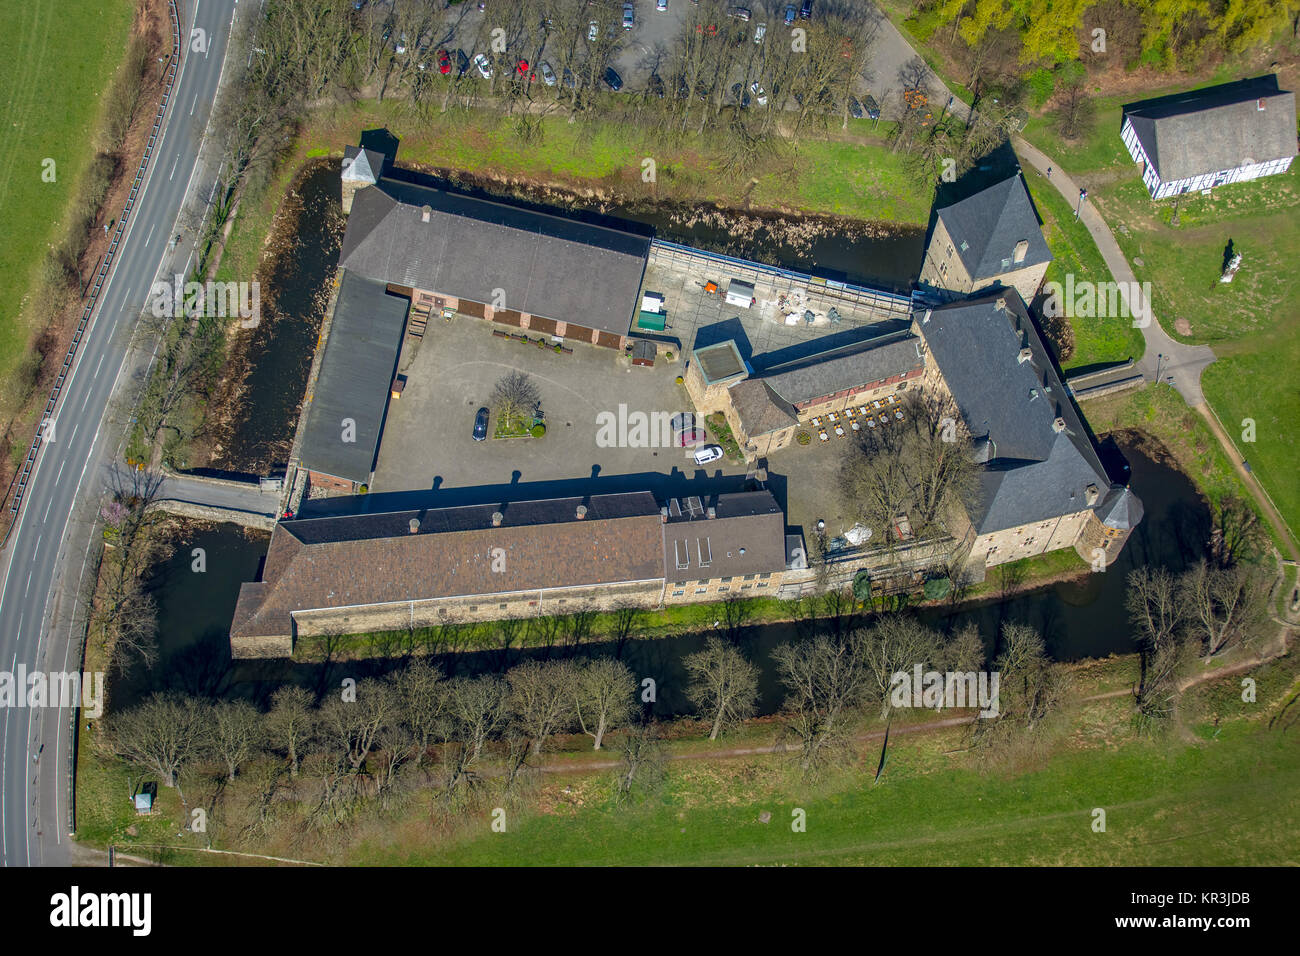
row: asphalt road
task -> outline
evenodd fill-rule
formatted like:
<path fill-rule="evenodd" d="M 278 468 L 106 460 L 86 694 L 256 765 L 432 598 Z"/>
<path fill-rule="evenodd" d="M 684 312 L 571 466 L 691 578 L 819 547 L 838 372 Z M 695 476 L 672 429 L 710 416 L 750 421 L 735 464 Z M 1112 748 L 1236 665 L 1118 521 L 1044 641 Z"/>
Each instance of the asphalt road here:
<path fill-rule="evenodd" d="M 72 520 L 78 507 L 92 506 L 101 489 L 102 462 L 112 453 L 120 436 L 105 423 L 111 398 L 126 364 L 133 326 L 161 269 L 171 272 L 184 267 L 191 250 L 168 248 L 187 194 L 209 195 L 215 172 L 199 166 L 200 149 L 231 36 L 237 0 L 195 0 L 181 5 L 182 61 L 161 136 L 122 243 L 112 276 L 101 291 L 100 305 L 84 338 L 56 414 L 55 439 L 44 444 L 17 523 L 0 562 L 0 669 L 64 673 L 79 666 L 78 649 L 66 620 L 88 553 L 88 523 Z M 0 707 L 0 859 L 6 865 L 65 865 L 74 859 L 68 832 L 68 784 L 71 710 L 60 706 L 30 707 Z M 196 26 L 207 34 L 206 51 L 194 51 L 188 43 Z"/>

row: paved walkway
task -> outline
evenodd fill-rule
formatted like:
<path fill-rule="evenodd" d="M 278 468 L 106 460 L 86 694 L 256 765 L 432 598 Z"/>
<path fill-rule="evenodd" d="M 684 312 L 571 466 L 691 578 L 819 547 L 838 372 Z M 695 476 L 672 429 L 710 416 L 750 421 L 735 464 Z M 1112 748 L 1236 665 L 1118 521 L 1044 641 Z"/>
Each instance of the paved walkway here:
<path fill-rule="evenodd" d="M 1151 310 L 1151 304 L 1142 293 L 1130 266 L 1109 228 L 1092 203 L 1083 201 L 1081 216 L 1120 290 L 1121 295 L 1131 315 L 1144 317 L 1140 326 L 1146 345 L 1145 353 L 1135 368 L 1149 382 L 1157 381 L 1157 377 L 1172 384 L 1192 408 L 1205 402 L 1200 382 L 1202 370 L 1216 359 L 1209 346 L 1184 344 L 1176 341 L 1165 332 Z M 1050 181 L 1072 206 L 1077 206 L 1080 186 L 1049 157 L 1020 137 L 1015 137 L 1013 143 L 1016 153 L 1044 176 L 1051 169 Z M 1137 301 L 1131 301 L 1132 290 L 1137 290 Z"/>

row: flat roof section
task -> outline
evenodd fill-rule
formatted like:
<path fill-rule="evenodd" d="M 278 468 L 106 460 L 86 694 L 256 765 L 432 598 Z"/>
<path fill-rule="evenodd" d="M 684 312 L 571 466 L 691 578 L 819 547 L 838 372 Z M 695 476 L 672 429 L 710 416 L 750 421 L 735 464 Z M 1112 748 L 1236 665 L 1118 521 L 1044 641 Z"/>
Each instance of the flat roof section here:
<path fill-rule="evenodd" d="M 746 374 L 748 370 L 733 340 L 727 340 L 703 348 L 694 350 L 692 354 L 707 384 L 712 385 Z"/>
<path fill-rule="evenodd" d="M 361 277 L 344 270 L 314 393 L 310 402 L 299 458 L 309 470 L 356 482 L 368 482 L 378 449 L 391 386 L 394 379 L 408 305 L 407 299 L 387 294 L 385 284 Z"/>

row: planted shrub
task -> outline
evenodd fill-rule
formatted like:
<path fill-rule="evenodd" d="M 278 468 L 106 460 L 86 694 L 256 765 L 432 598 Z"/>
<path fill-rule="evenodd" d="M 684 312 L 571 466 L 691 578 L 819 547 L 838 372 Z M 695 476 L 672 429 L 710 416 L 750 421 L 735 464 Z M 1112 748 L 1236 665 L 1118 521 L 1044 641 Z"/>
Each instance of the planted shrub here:
<path fill-rule="evenodd" d="M 543 437 L 546 431 L 545 424 L 537 423 L 532 426 L 530 433 L 533 438 L 539 438 Z"/>

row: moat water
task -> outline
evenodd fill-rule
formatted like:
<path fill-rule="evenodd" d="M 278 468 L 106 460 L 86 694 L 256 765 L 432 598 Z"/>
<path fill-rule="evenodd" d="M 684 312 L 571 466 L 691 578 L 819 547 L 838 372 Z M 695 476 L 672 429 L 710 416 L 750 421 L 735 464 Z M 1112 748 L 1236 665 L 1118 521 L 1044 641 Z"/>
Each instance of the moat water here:
<path fill-rule="evenodd" d="M 357 661 L 326 665 L 273 661 L 231 661 L 227 632 L 241 582 L 256 580 L 267 543 L 267 536 L 249 536 L 233 525 L 220 525 L 204 530 L 195 530 L 177 544 L 174 555 L 154 569 L 151 586 L 159 607 L 160 659 L 152 670 L 139 669 L 112 683 L 110 708 L 127 706 L 153 691 L 171 689 L 218 697 L 238 696 L 265 703 L 276 688 L 289 681 L 321 691 L 344 678 L 381 674 L 401 665 L 393 661 Z M 1202 550 L 1210 520 L 1207 505 L 1185 475 L 1130 446 L 1120 446 L 1131 467 L 1131 485 L 1144 502 L 1146 516 L 1115 564 L 1108 571 L 951 612 L 945 609 L 923 608 L 919 615 L 937 629 L 950 630 L 972 620 L 990 646 L 1004 621 L 1019 621 L 1041 629 L 1053 658 L 1068 661 L 1133 651 L 1132 633 L 1123 604 L 1126 573 L 1143 563 L 1179 571 Z M 639 677 L 654 676 L 660 691 L 656 710 L 663 716 L 689 711 L 685 696 L 684 656 L 702 647 L 712 630 L 668 638 L 629 640 L 619 655 Z M 739 638 L 762 671 L 762 711 L 770 712 L 780 705 L 781 694 L 769 656 L 776 646 L 805 636 L 807 630 L 794 622 L 744 628 Z M 507 660 L 498 652 L 476 652 L 436 658 L 445 671 L 458 674 L 496 672 L 527 658 L 544 656 L 545 651 L 512 651 Z M 612 645 L 595 643 L 577 649 L 578 656 L 612 654 Z M 192 571 L 192 549 L 204 548 L 207 571 Z"/>

